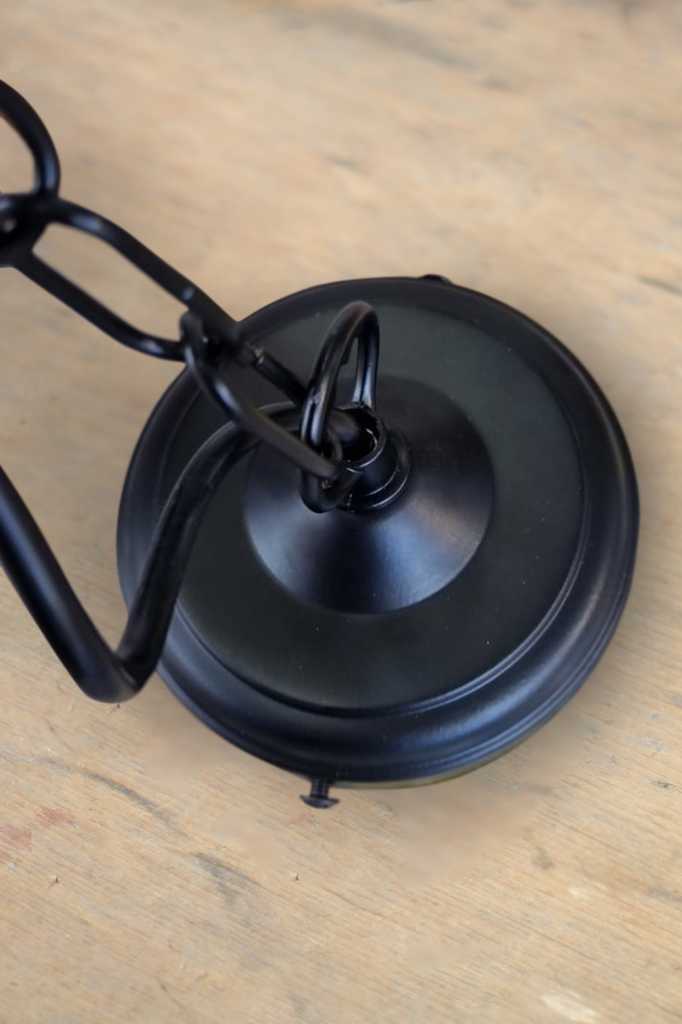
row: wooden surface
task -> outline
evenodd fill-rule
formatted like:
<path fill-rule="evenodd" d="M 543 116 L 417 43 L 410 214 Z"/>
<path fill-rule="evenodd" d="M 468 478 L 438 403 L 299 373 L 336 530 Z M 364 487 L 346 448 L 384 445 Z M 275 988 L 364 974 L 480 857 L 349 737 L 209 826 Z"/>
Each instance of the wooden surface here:
<path fill-rule="evenodd" d="M 301 783 L 232 749 L 194 720 L 155 678 L 139 699 L 117 709 L 88 702 L 69 682 L 4 578 L 0 583 L 0 1016 L 1 1024 L 209 1024 L 394 1024 L 471 1022 L 613 1024 L 682 1020 L 682 469 L 682 7 L 675 0 L 351 2 L 184 0 L 25 0 L 2 7 L 1 74 L 29 97 L 49 125 L 63 158 L 64 195 L 112 216 L 195 279 L 237 316 L 308 284 L 350 276 L 439 272 L 517 305 L 559 335 L 594 372 L 621 416 L 637 463 L 644 516 L 634 592 L 615 640 L 585 689 L 553 722 L 513 754 L 461 780 L 421 790 L 348 792 L 333 813 L 315 814 L 297 801 Z M 113 562 L 116 505 L 130 451 L 152 404 L 175 370 L 121 349 L 7 269 L 1 273 L 0 451 L 5 465 L 40 520 L 90 611 L 113 641 L 124 619 Z M 177 308 L 95 244 L 55 229 L 40 249 L 150 329 L 173 328 Z M 26 180 L 27 164 L 2 128 L 0 178 L 7 191 Z"/>

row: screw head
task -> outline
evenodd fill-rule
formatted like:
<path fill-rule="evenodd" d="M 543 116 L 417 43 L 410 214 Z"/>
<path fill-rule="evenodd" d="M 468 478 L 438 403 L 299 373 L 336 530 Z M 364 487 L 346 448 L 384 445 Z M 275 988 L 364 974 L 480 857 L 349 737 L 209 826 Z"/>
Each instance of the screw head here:
<path fill-rule="evenodd" d="M 315 779 L 311 781 L 311 789 L 309 794 L 301 795 L 302 801 L 308 805 L 317 809 L 327 809 L 337 804 L 340 800 L 329 796 L 329 792 L 330 784 L 328 780 Z"/>

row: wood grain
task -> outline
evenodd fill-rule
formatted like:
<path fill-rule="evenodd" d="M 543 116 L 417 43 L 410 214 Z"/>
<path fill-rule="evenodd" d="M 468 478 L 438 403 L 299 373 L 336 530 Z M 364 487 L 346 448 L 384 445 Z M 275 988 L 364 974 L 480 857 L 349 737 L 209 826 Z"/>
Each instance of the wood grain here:
<path fill-rule="evenodd" d="M 682 7 L 671 0 L 506 0 L 360 2 L 181 0 L 27 0 L 2 6 L 2 75 L 31 99 L 53 132 L 64 162 L 63 194 L 113 217 L 189 274 L 237 316 L 307 284 L 351 276 L 437 272 L 517 305 L 559 335 L 592 369 L 623 420 L 638 468 L 644 516 L 634 593 L 616 638 L 588 685 L 560 716 L 512 755 L 461 780 L 417 791 L 349 791 L 334 812 L 319 815 L 298 803 L 299 782 L 230 748 L 192 719 L 155 679 L 138 700 L 116 709 L 92 704 L 75 692 L 5 580 L 0 581 L 0 1020 L 5 1024 L 223 1024 L 383 1024 L 468 1022 L 618 1024 L 682 1020 L 682 536 L 677 508 L 682 497 L 682 347 Z M 0 274 L 0 446 L 3 462 L 43 525 L 88 608 L 113 641 L 124 619 L 114 562 L 115 513 L 123 475 L 136 435 L 173 369 L 120 349 L 9 270 Z M 51 232 L 40 250 L 150 328 L 172 328 L 177 309 L 114 257 L 63 230 Z M 0 127 L 0 180 L 8 190 L 25 180 L 26 163 Z"/>

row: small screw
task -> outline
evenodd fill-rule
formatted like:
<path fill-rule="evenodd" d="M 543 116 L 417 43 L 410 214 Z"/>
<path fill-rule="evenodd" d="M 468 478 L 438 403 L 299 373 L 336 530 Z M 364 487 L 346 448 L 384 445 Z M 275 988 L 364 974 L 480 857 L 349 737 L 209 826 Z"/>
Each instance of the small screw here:
<path fill-rule="evenodd" d="M 0 220 L 0 229 L 3 233 L 8 234 L 12 232 L 16 228 L 17 222 L 16 218 L 10 217 Z"/>
<path fill-rule="evenodd" d="M 301 796 L 302 801 L 309 806 L 319 809 L 327 809 L 337 804 L 339 800 L 329 796 L 330 781 L 322 779 L 313 779 L 311 782 L 311 789 L 309 794 Z"/>

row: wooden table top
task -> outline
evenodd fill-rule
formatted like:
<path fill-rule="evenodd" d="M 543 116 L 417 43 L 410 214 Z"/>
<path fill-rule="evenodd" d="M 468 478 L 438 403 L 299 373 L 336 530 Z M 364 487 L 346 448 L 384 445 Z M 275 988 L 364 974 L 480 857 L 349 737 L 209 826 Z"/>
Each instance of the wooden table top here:
<path fill-rule="evenodd" d="M 328 2 L 317 0 L 118 0 L 26 0 L 2 10 L 2 75 L 37 106 L 63 156 L 63 194 L 118 221 L 202 285 L 237 316 L 314 282 L 366 275 L 439 273 L 516 305 L 558 335 L 592 370 L 622 419 L 638 469 L 642 503 L 641 545 L 633 593 L 617 635 L 585 688 L 558 717 L 514 753 L 460 780 L 418 790 L 349 791 L 334 812 L 316 813 L 299 803 L 300 782 L 233 749 L 190 717 L 156 677 L 139 698 L 121 707 L 92 704 L 73 687 L 4 577 L 0 582 L 0 1021 L 4 1024 L 224 1024 L 450 1024 L 454 1022 L 617 1024 L 682 1020 L 682 532 L 677 507 L 682 497 L 682 63 L 682 6 L 665 0 L 528 0 Z M 154 401 L 176 369 L 132 354 L 102 336 L 11 270 L 1 273 L 0 449 L 3 463 L 43 526 L 86 606 L 112 642 L 125 619 L 113 558 L 117 502 L 130 451 Z M 154 330 L 173 330 L 178 308 L 97 243 L 54 228 L 40 250 L 122 311 Z M 0 130 L 0 180 L 7 191 L 26 181 L 28 163 L 4 126 Z"/>

